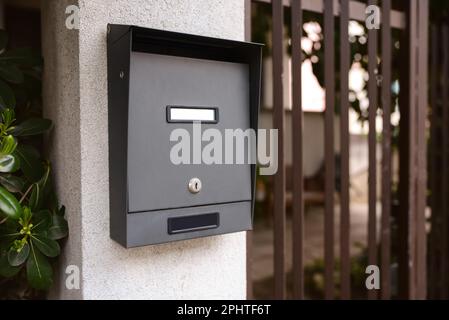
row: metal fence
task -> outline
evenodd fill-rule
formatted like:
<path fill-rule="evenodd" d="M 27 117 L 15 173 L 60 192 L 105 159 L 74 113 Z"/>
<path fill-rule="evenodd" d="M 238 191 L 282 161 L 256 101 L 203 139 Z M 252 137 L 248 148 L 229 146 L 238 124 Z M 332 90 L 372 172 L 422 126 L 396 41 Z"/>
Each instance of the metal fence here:
<path fill-rule="evenodd" d="M 425 216 L 427 187 L 426 172 L 427 67 L 428 17 L 428 0 L 394 1 L 400 7 L 392 10 L 392 0 L 362 2 L 343 0 L 246 0 L 246 35 L 249 40 L 251 33 L 251 7 L 263 3 L 269 3 L 272 7 L 273 109 L 273 127 L 279 130 L 279 169 L 274 179 L 274 298 L 286 299 L 286 180 L 284 142 L 285 118 L 283 95 L 284 7 L 290 7 L 291 17 L 292 99 L 293 201 L 292 205 L 293 241 L 293 299 L 304 299 L 304 245 L 303 156 L 306 151 L 302 147 L 303 119 L 301 88 L 301 58 L 302 15 L 305 10 L 322 14 L 324 23 L 324 46 L 325 134 L 325 160 L 324 275 L 324 290 L 326 299 L 336 298 L 334 272 L 336 261 L 333 242 L 339 241 L 340 273 L 340 298 L 351 299 L 350 252 L 351 232 L 350 228 L 349 157 L 350 144 L 348 115 L 349 99 L 341 99 L 340 112 L 340 158 L 341 187 L 339 192 L 340 202 L 340 224 L 336 226 L 334 196 L 336 192 L 335 179 L 336 170 L 334 140 L 335 94 L 339 92 L 342 97 L 348 97 L 348 75 L 350 68 L 350 48 L 348 40 L 348 24 L 350 20 L 365 21 L 367 5 L 378 5 L 381 10 L 381 27 L 368 31 L 368 64 L 369 130 L 368 145 L 369 149 L 368 214 L 368 264 L 380 266 L 381 273 L 381 291 L 371 290 L 366 295 L 371 299 L 379 298 L 388 299 L 392 297 L 391 286 L 392 241 L 391 237 L 392 205 L 392 154 L 391 145 L 392 133 L 390 120 L 392 109 L 391 96 L 393 29 L 401 31 L 401 51 L 399 107 L 401 115 L 399 141 L 399 209 L 394 213 L 398 221 L 397 258 L 399 267 L 398 276 L 399 298 L 426 299 L 427 282 L 426 265 L 426 220 Z M 376 152 L 377 137 L 375 128 L 378 108 L 383 112 L 381 180 L 381 222 L 379 231 L 376 222 L 377 185 Z M 335 46 L 334 29 L 337 16 L 340 26 L 339 46 Z M 251 270 L 251 232 L 248 236 L 248 270 Z M 335 86 L 335 71 L 338 66 L 341 74 L 340 87 Z M 248 273 L 248 296 L 252 297 L 251 277 Z M 335 239 L 335 229 L 340 227 L 340 239 Z M 442 186 L 447 190 L 447 185 L 441 181 Z M 443 196 L 445 203 L 447 209 L 447 197 Z M 379 84 L 378 72 L 382 79 Z"/>

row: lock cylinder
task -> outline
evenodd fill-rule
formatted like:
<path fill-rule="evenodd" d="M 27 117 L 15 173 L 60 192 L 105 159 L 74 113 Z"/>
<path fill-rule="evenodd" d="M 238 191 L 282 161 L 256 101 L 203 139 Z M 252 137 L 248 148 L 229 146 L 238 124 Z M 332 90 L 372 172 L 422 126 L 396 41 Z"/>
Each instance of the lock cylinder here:
<path fill-rule="evenodd" d="M 198 178 L 192 178 L 189 182 L 188 187 L 189 191 L 193 194 L 196 194 L 200 192 L 202 187 L 202 183 L 200 179 Z"/>

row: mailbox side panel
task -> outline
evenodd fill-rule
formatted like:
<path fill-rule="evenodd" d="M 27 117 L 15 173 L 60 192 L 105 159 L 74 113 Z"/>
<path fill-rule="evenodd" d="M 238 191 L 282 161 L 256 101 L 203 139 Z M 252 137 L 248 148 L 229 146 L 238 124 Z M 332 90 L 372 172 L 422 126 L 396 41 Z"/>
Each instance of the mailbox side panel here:
<path fill-rule="evenodd" d="M 261 93 L 262 56 L 262 47 L 258 46 L 254 46 L 250 51 L 250 60 L 250 105 L 251 110 L 250 119 L 250 126 L 257 132 L 259 128 L 258 124 L 259 120 Z M 256 173 L 257 167 L 254 163 L 251 168 L 252 197 L 251 216 L 251 221 L 254 221 L 255 202 L 256 186 Z"/>
<path fill-rule="evenodd" d="M 131 44 L 131 32 L 128 32 L 123 35 L 123 28 L 117 29 L 112 26 L 108 36 L 108 86 L 109 156 L 110 222 L 110 237 L 125 247 L 127 246 L 126 235 L 127 216 L 128 208 L 127 175 L 127 142 L 128 120 L 129 82 L 129 71 Z"/>

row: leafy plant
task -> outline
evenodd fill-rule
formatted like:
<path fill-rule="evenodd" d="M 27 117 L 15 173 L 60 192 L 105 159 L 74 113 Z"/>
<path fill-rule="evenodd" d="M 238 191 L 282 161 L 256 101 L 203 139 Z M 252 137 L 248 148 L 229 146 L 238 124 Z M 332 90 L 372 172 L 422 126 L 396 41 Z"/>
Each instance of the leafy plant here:
<path fill-rule="evenodd" d="M 68 233 L 68 224 L 64 217 L 65 207 L 59 208 L 51 177 L 51 164 L 47 161 L 43 160 L 38 150 L 41 143 L 42 134 L 52 129 L 52 121 L 39 117 L 41 59 L 29 49 L 6 50 L 7 34 L 0 29 L 0 194 L 0 286 L 6 278 L 17 282 L 26 277 L 28 287 L 39 290 L 48 290 L 52 283 L 53 274 L 51 260 L 60 254 L 60 245 L 58 241 L 66 237 Z"/>

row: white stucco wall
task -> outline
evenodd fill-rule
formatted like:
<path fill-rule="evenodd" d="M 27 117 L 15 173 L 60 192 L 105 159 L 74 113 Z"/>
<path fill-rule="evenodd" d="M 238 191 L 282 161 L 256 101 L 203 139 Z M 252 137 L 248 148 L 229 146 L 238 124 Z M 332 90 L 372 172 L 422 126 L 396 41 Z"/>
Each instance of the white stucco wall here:
<path fill-rule="evenodd" d="M 162 245 L 130 249 L 125 249 L 109 239 L 108 149 L 106 31 L 107 23 L 129 24 L 188 33 L 240 40 L 244 39 L 244 0 L 85 0 L 74 1 L 62 0 L 45 0 L 43 4 L 43 37 L 45 66 L 44 77 L 44 100 L 47 116 L 55 120 L 55 126 L 50 153 L 55 165 L 56 180 L 61 202 L 66 204 L 70 227 L 70 235 L 60 267 L 64 269 L 66 265 L 75 264 L 82 268 L 82 290 L 69 291 L 64 288 L 64 277 L 58 281 L 53 294 L 54 298 L 103 299 L 244 299 L 246 295 L 246 233 L 240 233 Z M 70 3 L 78 4 L 80 9 L 80 32 L 65 29 L 65 8 Z"/>

